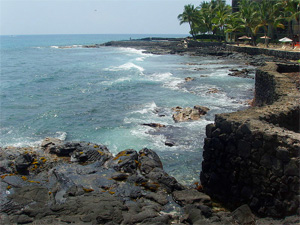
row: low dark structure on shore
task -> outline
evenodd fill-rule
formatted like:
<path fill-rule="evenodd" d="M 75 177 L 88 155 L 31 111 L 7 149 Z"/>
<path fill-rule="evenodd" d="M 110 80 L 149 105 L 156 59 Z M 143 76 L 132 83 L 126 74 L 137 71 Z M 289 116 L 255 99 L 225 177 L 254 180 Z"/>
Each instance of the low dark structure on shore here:
<path fill-rule="evenodd" d="M 207 125 L 204 150 L 201 177 L 201 182 L 206 193 L 231 206 L 235 206 L 246 203 L 256 212 L 263 216 L 282 217 L 299 213 L 299 179 L 300 147 L 300 133 L 299 123 L 300 107 L 299 103 L 300 93 L 296 88 L 295 83 L 279 72 L 285 72 L 297 70 L 298 66 L 283 65 L 271 63 L 256 71 L 255 105 L 260 107 L 254 107 L 244 111 L 227 114 L 216 115 L 215 124 Z"/>

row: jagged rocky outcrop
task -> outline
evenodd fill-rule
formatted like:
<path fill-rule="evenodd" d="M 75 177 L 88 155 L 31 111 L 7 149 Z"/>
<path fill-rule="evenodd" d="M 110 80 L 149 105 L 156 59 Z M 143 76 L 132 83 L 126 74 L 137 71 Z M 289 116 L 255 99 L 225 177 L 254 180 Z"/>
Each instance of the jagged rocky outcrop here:
<path fill-rule="evenodd" d="M 114 157 L 105 146 L 86 142 L 64 142 L 57 139 L 47 138 L 43 142 L 40 148 L 0 148 L 1 176 L 1 221 L 7 224 L 21 224 L 35 222 L 42 224 L 62 224 L 66 223 L 95 224 L 134 224 L 138 223 L 149 224 L 158 223 L 167 224 L 171 221 L 172 215 L 167 213 L 169 205 L 173 203 L 169 199 L 173 191 L 179 191 L 185 188 L 177 182 L 175 178 L 170 176 L 164 171 L 160 159 L 156 153 L 149 149 L 143 149 L 138 152 L 132 149 L 124 150 Z M 161 215 L 165 211 L 165 215 Z"/>
<path fill-rule="evenodd" d="M 175 122 L 180 122 L 189 121 L 198 120 L 209 111 L 209 108 L 203 106 L 199 106 L 197 105 L 192 108 L 190 107 L 183 108 L 178 106 L 171 109 L 176 112 L 172 117 Z"/>
<path fill-rule="evenodd" d="M 246 78 L 254 79 L 254 77 L 250 76 L 249 73 L 252 72 L 251 70 L 247 69 L 237 70 L 239 69 L 231 69 L 228 71 L 232 72 L 227 75 L 232 76 Z"/>
<path fill-rule="evenodd" d="M 0 209 L 1 223 L 6 224 L 108 224 L 214 224 L 218 225 L 235 224 L 239 221 L 262 221 L 253 215 L 250 209 L 245 206 L 236 210 L 240 213 L 227 211 L 219 205 L 213 202 L 209 196 L 200 191 L 202 186 L 192 187 L 184 187 L 173 177 L 168 175 L 163 169 L 162 163 L 158 155 L 152 150 L 145 148 L 138 152 L 131 149 L 124 150 L 113 156 L 105 146 L 87 142 L 66 142 L 52 138 L 46 138 L 40 147 L 22 148 L 9 147 L 0 149 L 0 188 L 1 194 Z M 297 218 L 290 218 L 290 221 L 297 221 Z"/>
<path fill-rule="evenodd" d="M 213 210 L 210 197 L 190 187 L 188 188 L 178 183 L 176 179 L 165 172 L 159 156 L 152 150 L 145 148 L 138 152 L 132 149 L 123 150 L 114 157 L 105 146 L 87 142 L 66 142 L 52 138 L 47 138 L 42 143 L 41 147 L 21 148 L 8 147 L 0 149 L 0 184 L 1 196 L 0 209 L 1 223 L 6 224 L 139 224 L 190 224 L 194 211 L 190 209 L 195 206 L 200 214 L 196 217 L 204 221 L 208 221 L 212 218 L 218 218 L 220 225 L 224 216 Z M 233 219 L 232 215 L 227 210 L 226 215 Z"/>

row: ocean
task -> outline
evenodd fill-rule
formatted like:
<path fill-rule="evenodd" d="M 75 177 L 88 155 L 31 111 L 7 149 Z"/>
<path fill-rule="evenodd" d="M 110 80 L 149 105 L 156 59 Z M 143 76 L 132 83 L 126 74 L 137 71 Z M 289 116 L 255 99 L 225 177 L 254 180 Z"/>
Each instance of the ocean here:
<path fill-rule="evenodd" d="M 165 171 L 183 183 L 188 185 L 198 181 L 201 168 L 203 146 L 206 125 L 213 122 L 215 114 L 237 111 L 248 107 L 245 101 L 253 98 L 254 80 L 228 76 L 230 69 L 253 68 L 240 62 L 214 57 L 145 54 L 139 49 L 115 47 L 85 48 L 81 45 L 99 44 L 113 40 L 126 40 L 147 37 L 183 37 L 183 35 L 104 35 L 34 35 L 0 36 L 1 48 L 1 64 L 0 101 L 1 105 L 0 128 L 0 146 L 38 146 L 45 137 L 54 137 L 69 141 L 86 141 L 106 145 L 113 154 L 126 149 L 139 150 L 146 147 L 156 151 L 162 159 Z M 172 107 L 192 107 L 196 105 L 206 106 L 211 110 L 198 121 L 175 123 L 172 118 Z M 162 130 L 143 125 L 145 123 L 158 123 L 168 126 Z M 171 140 L 175 145 L 171 147 L 165 145 L 166 140 Z M 194 81 L 186 82 L 185 77 L 194 77 Z M 216 88 L 219 93 L 212 93 Z"/>

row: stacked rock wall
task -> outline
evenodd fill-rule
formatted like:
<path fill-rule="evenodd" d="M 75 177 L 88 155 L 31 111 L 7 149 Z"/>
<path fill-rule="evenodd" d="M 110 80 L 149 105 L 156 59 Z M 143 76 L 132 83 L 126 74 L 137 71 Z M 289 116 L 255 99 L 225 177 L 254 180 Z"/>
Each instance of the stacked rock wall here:
<path fill-rule="evenodd" d="M 285 59 L 294 60 L 298 60 L 300 57 L 300 52 L 298 51 L 293 52 L 289 51 L 285 51 L 270 49 L 265 48 L 249 47 L 245 47 L 229 45 L 226 45 L 226 49 L 230 51 L 238 52 L 242 52 L 246 53 L 250 55 L 257 55 L 262 54 L 276 57 Z"/>
<path fill-rule="evenodd" d="M 288 78 L 277 72 L 278 68 L 276 64 L 271 63 L 256 72 L 256 85 L 255 104 L 261 106 L 250 108 L 244 111 L 217 115 L 214 124 L 207 125 L 206 132 L 207 137 L 205 140 L 203 156 L 202 171 L 200 176 L 205 192 L 213 197 L 226 203 L 230 206 L 237 206 L 245 203 L 249 205 L 253 211 L 265 216 L 281 217 L 299 213 L 299 166 L 300 144 L 299 121 L 300 108 L 299 104 L 300 94 L 293 82 Z"/>
<path fill-rule="evenodd" d="M 219 42 L 201 42 L 190 40 L 188 42 L 188 46 L 189 48 L 200 47 L 209 47 L 222 46 L 226 46 L 223 43 Z"/>

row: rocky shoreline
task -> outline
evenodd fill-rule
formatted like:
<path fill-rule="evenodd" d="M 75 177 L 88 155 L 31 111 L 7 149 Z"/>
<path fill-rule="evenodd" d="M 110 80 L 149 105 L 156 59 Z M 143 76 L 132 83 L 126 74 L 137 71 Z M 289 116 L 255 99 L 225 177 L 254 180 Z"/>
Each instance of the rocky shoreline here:
<path fill-rule="evenodd" d="M 255 216 L 247 205 L 243 205 L 232 212 L 228 211 L 203 192 L 201 185 L 197 184 L 193 187 L 186 187 L 178 183 L 176 179 L 165 172 L 159 157 L 154 151 L 145 148 L 138 152 L 131 149 L 125 150 L 113 156 L 105 146 L 92 143 L 80 142 L 64 142 L 58 139 L 46 138 L 40 147 L 32 148 L 0 148 L 1 176 L 1 224 L 141 224 L 235 224 L 270 224 L 275 221 L 273 224 L 292 224 L 298 220 L 296 216 L 274 221 L 269 218 L 259 218 Z"/>
<path fill-rule="evenodd" d="M 219 58 L 223 58 L 241 61 L 246 64 L 258 67 L 266 65 L 266 62 L 290 63 L 290 60 L 283 57 L 278 57 L 252 53 L 253 54 L 248 54 L 242 51 L 238 51 L 234 48 L 228 45 L 222 43 L 214 42 L 195 42 L 190 40 L 186 41 L 186 40 L 182 38 L 174 39 L 169 39 L 165 38 L 152 40 L 152 41 L 148 38 L 144 39 L 125 41 L 113 41 L 102 44 L 98 44 L 94 45 L 84 46 L 86 48 L 97 48 L 105 46 L 116 47 L 131 47 L 136 49 L 140 49 L 144 50 L 144 53 L 159 54 L 172 54 L 198 56 L 213 56 Z"/>
<path fill-rule="evenodd" d="M 188 187 L 181 184 L 173 177 L 165 172 L 159 156 L 153 150 L 145 148 L 138 151 L 131 149 L 124 150 L 114 156 L 106 146 L 97 143 L 79 142 L 67 142 L 52 138 L 46 138 L 39 147 L 21 148 L 8 147 L 0 149 L 0 175 L 1 194 L 0 221 L 4 224 L 135 224 L 214 224 L 218 225 L 249 224 L 296 224 L 300 222 L 298 215 L 291 215 L 283 218 L 259 217 L 253 212 L 247 204 L 241 204 L 229 210 L 216 201 L 214 194 L 207 190 L 207 179 L 204 187 L 198 183 Z M 87 48 L 96 48 L 104 46 L 133 47 L 154 54 L 170 54 L 209 55 L 214 57 L 241 60 L 248 64 L 256 66 L 263 66 L 268 61 L 290 64 L 288 60 L 261 55 L 250 55 L 229 51 L 222 45 L 190 46 L 181 39 L 173 39 L 171 40 L 140 40 L 113 42 L 106 43 L 102 45 L 83 46 Z M 210 109 L 195 106 L 194 108 L 174 108 L 173 119 L 178 122 L 198 119 Z M 150 123 L 143 125 L 155 128 L 155 134 L 169 128 L 161 124 Z M 215 127 L 206 133 L 215 138 L 219 138 L 223 131 Z M 247 70 L 231 71 L 233 76 L 249 78 Z M 222 192 L 227 190 L 220 181 L 218 188 Z M 217 169 L 223 156 L 214 165 Z M 210 144 L 206 139 L 206 152 L 211 149 L 207 148 Z M 171 139 L 166 145 L 174 145 Z M 220 157 L 217 153 L 213 152 L 215 158 Z M 213 175 L 214 171 L 209 170 L 209 176 Z M 194 78 L 187 78 L 186 82 L 190 82 Z"/>

